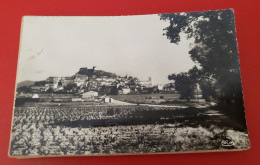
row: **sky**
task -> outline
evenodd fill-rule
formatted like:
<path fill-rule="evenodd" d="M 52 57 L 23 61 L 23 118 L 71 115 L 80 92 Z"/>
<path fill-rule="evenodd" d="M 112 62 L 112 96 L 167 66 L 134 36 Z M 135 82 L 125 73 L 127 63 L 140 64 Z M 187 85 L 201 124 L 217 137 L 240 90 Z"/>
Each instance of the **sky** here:
<path fill-rule="evenodd" d="M 19 54 L 17 82 L 28 80 L 34 81 L 43 80 L 51 76 L 72 76 L 82 67 L 86 67 L 91 68 L 95 65 L 97 70 L 102 70 L 115 73 L 122 76 L 127 75 L 136 77 L 142 80 L 146 80 L 151 76 L 153 84 L 164 84 L 169 82 L 168 75 L 174 73 L 186 72 L 195 65 L 188 53 L 192 40 L 188 40 L 182 35 L 181 41 L 178 45 L 171 43 L 169 39 L 163 35 L 163 29 L 169 25 L 169 22 L 162 21 L 158 15 L 144 15 L 140 16 L 106 16 L 66 17 L 58 16 L 54 17 L 46 16 L 24 16 L 21 33 L 21 40 Z"/>

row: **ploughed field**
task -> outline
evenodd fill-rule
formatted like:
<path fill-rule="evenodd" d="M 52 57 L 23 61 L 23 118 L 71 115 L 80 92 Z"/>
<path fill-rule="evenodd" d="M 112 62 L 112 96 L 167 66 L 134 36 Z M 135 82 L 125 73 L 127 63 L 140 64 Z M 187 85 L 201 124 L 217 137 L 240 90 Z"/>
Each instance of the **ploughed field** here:
<path fill-rule="evenodd" d="M 191 151 L 202 150 L 237 149 L 245 149 L 249 147 L 249 143 L 248 136 L 243 127 L 225 115 L 217 113 L 209 109 L 185 108 L 166 107 L 160 106 L 132 105 L 124 105 L 76 106 L 43 106 L 39 107 L 35 106 L 27 107 L 23 106 L 15 108 L 12 129 L 12 134 L 10 146 L 10 156 L 23 156 L 28 155 L 32 156 L 45 155 L 71 155 L 94 154 L 138 153 Z"/>

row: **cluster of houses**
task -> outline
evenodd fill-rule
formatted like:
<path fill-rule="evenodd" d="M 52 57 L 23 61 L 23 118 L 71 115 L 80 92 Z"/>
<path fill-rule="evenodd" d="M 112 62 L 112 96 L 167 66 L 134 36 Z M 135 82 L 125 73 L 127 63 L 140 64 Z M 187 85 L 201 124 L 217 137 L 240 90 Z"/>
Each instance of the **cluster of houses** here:
<path fill-rule="evenodd" d="M 42 81 L 38 81 L 34 82 L 34 85 L 30 86 L 25 91 L 21 90 L 25 88 L 17 89 L 16 104 L 23 104 L 26 102 L 39 102 L 37 101 L 44 102 L 66 102 L 91 101 L 96 102 L 103 101 L 108 103 L 112 103 L 113 99 L 108 95 L 116 95 L 139 94 L 164 93 L 174 93 L 175 91 L 174 84 L 171 83 L 162 85 L 152 85 L 152 80 L 149 76 L 148 80 L 142 81 L 134 77 L 130 76 L 119 76 L 115 74 L 107 72 L 100 70 L 96 70 L 94 66 L 92 69 L 85 68 L 81 68 L 75 75 L 68 77 L 50 77 Z M 67 93 L 70 96 L 66 96 Z"/>
<path fill-rule="evenodd" d="M 92 69 L 84 68 L 80 68 L 79 72 L 77 72 L 74 76 L 68 77 L 50 77 L 45 80 L 35 82 L 33 86 L 29 87 L 32 93 L 78 93 L 95 92 L 99 95 L 114 95 L 121 94 L 119 95 L 128 94 L 143 94 L 164 92 L 171 93 L 175 92 L 174 84 L 172 83 L 160 85 L 152 85 L 151 77 L 148 78 L 148 80 L 142 81 L 134 77 L 130 76 L 118 76 L 114 74 L 100 70 L 96 70 L 94 66 Z"/>
<path fill-rule="evenodd" d="M 17 90 L 16 101 L 16 105 L 22 105 L 26 102 L 68 102 L 73 102 L 86 101 L 96 103 L 100 103 L 101 100 L 107 103 L 111 103 L 116 102 L 110 95 L 120 95 L 143 94 L 155 94 L 153 93 L 166 94 L 175 93 L 175 87 L 174 83 L 163 84 L 159 85 L 153 85 L 151 77 L 146 80 L 140 80 L 137 78 L 130 76 L 119 76 L 115 74 L 107 72 L 100 70 L 96 70 L 94 66 L 92 69 L 85 68 L 81 68 L 75 75 L 68 77 L 50 77 L 45 80 L 41 81 L 36 81 L 33 85 L 26 88 L 19 87 Z M 194 88 L 195 92 L 195 97 L 197 100 L 202 98 L 202 93 L 199 84 Z M 25 88 L 25 91 L 21 90 Z"/>

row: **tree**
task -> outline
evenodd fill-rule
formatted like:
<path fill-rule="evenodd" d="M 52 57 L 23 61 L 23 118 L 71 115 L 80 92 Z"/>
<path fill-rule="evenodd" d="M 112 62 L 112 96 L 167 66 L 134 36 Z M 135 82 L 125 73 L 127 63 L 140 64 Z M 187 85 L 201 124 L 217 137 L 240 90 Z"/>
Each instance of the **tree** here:
<path fill-rule="evenodd" d="M 196 67 L 194 67 L 188 71 L 188 74 L 190 78 L 194 83 L 199 84 L 200 87 L 202 91 L 202 97 L 208 102 L 209 102 L 213 99 L 216 99 L 216 88 L 217 84 L 215 83 L 215 79 L 211 76 L 209 77 L 204 75 L 202 71 L 195 66 Z"/>
<path fill-rule="evenodd" d="M 31 88 L 28 86 L 24 86 L 17 88 L 17 92 L 20 93 L 30 93 L 31 92 Z"/>
<path fill-rule="evenodd" d="M 186 34 L 186 39 L 194 38 L 194 43 L 189 53 L 192 60 L 201 66 L 200 73 L 197 78 L 200 83 L 205 85 L 202 90 L 214 90 L 210 87 L 214 87 L 216 98 L 228 102 L 232 100 L 236 102 L 241 102 L 242 98 L 242 93 L 240 73 L 236 40 L 236 36 L 233 10 L 220 10 L 218 11 L 198 12 L 170 14 L 161 14 L 161 19 L 170 22 L 170 26 L 164 29 L 165 31 L 164 35 L 173 43 L 178 44 L 181 38 L 180 35 L 182 33 Z M 207 94 L 210 95 L 214 95 L 214 91 Z"/>
<path fill-rule="evenodd" d="M 54 89 L 50 87 L 49 87 L 46 92 L 49 93 L 53 93 L 54 91 Z"/>
<path fill-rule="evenodd" d="M 70 91 L 73 90 L 77 88 L 77 84 L 73 82 L 72 82 L 68 83 L 68 84 L 64 86 L 64 90 L 66 91 Z"/>
<path fill-rule="evenodd" d="M 190 101 L 190 99 L 194 98 L 194 89 L 196 84 L 194 80 L 191 79 L 190 75 L 187 74 L 189 73 L 180 73 L 178 74 L 173 74 L 168 76 L 168 79 L 171 80 L 175 80 L 175 88 L 180 94 L 180 99 L 187 99 L 185 100 Z"/>
<path fill-rule="evenodd" d="M 137 80 L 131 77 L 131 79 L 129 76 L 129 83 L 127 84 L 132 85 L 136 85 Z"/>
<path fill-rule="evenodd" d="M 199 84 L 202 91 L 202 96 L 205 100 L 205 101 L 209 102 L 213 99 L 216 98 L 216 89 L 215 85 L 217 84 L 212 83 L 212 80 L 208 79 L 204 78 L 206 79 L 200 80 L 198 84 Z"/>

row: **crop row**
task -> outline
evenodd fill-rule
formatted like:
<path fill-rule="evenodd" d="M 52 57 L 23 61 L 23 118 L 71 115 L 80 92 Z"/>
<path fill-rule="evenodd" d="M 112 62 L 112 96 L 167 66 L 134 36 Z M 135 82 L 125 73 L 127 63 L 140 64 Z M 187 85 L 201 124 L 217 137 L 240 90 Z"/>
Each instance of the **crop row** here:
<path fill-rule="evenodd" d="M 134 122 L 139 120 L 145 120 L 142 118 L 136 118 L 140 112 L 142 112 L 140 116 L 147 115 L 151 112 L 162 112 L 167 115 L 171 115 L 174 109 L 168 108 L 159 109 L 158 107 L 134 106 L 99 106 L 77 107 L 15 107 L 12 131 L 12 135 L 10 147 L 10 154 L 13 156 L 36 155 L 58 155 L 103 154 L 128 153 L 165 152 L 195 150 L 207 150 L 220 149 L 222 140 L 229 136 L 236 142 L 229 147 L 234 148 L 244 148 L 249 144 L 247 134 L 243 133 L 216 127 L 205 128 L 200 126 L 196 127 L 183 126 L 183 124 L 173 123 L 126 124 L 106 126 L 92 126 L 82 127 L 76 123 L 84 122 L 109 120 L 124 121 L 128 118 L 135 118 Z"/>

